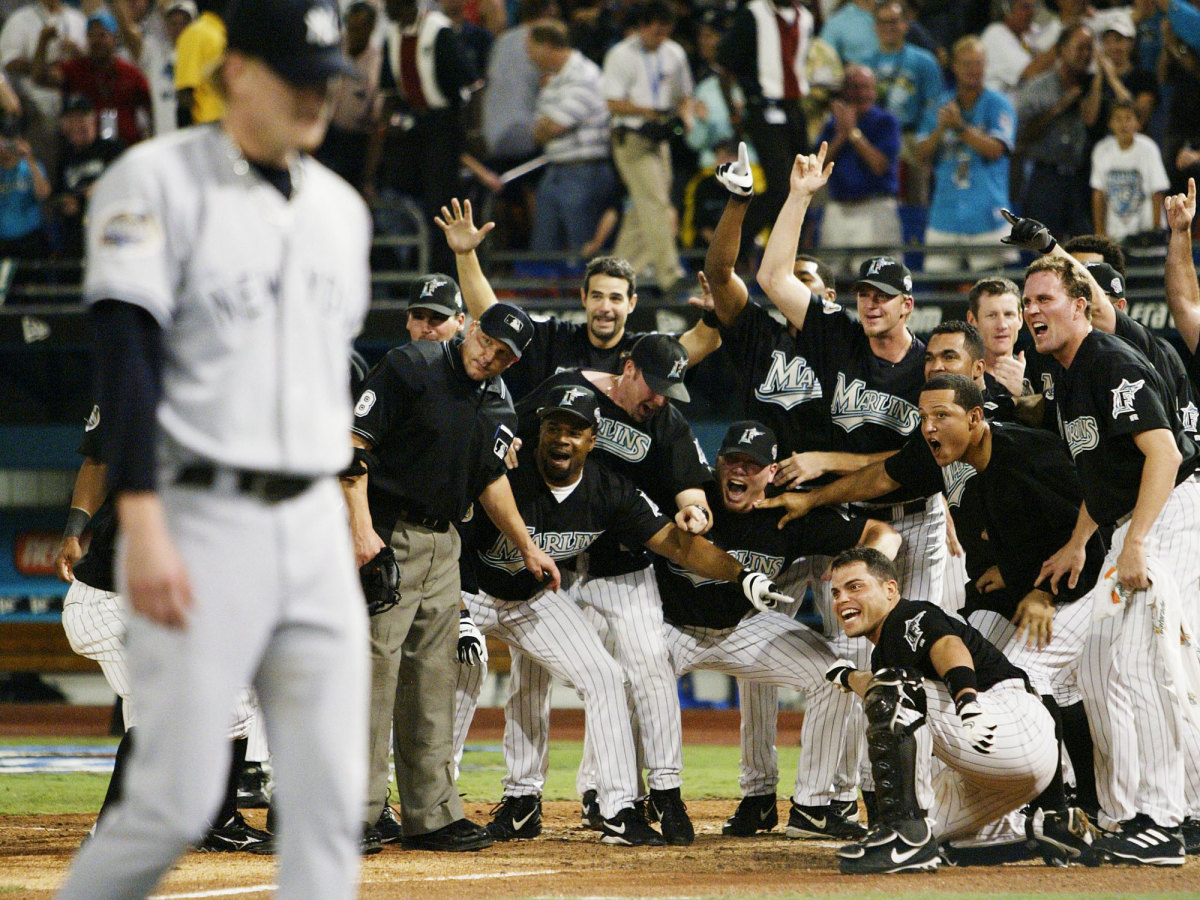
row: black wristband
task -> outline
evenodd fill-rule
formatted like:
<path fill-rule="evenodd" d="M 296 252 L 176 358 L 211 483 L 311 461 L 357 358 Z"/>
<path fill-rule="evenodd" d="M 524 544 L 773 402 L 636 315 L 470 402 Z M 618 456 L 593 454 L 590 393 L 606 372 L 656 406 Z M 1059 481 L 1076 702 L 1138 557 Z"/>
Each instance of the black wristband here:
<path fill-rule="evenodd" d="M 942 678 L 957 706 L 958 702 L 956 699 L 961 691 L 966 690 L 977 692 L 977 682 L 975 669 L 967 666 L 958 666 L 948 670 Z"/>
<path fill-rule="evenodd" d="M 1051 242 L 1049 246 L 1040 252 L 1044 255 L 1047 255 L 1053 252 L 1053 251 L 1058 244 L 1057 240 L 1051 237 Z"/>
<path fill-rule="evenodd" d="M 69 510 L 64 531 L 64 538 L 74 538 L 78 539 L 83 533 L 87 525 L 90 520 L 91 516 L 86 510 L 76 507 L 71 507 Z"/>
<path fill-rule="evenodd" d="M 466 609 L 460 609 L 460 620 L 470 618 L 470 612 Z"/>
<path fill-rule="evenodd" d="M 701 316 L 701 321 L 707 326 L 714 329 L 718 329 L 720 326 L 720 320 L 714 309 L 706 309 Z"/>

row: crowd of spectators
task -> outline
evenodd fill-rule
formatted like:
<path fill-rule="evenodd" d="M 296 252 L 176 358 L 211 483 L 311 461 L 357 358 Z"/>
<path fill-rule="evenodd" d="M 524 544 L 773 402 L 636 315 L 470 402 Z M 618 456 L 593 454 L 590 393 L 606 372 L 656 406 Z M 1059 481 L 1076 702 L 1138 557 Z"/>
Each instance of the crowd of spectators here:
<path fill-rule="evenodd" d="M 577 260 L 607 249 L 632 261 L 639 275 L 667 290 L 684 278 L 680 249 L 705 245 L 721 209 L 712 171 L 747 142 L 760 197 L 745 224 L 743 247 L 752 256 L 784 201 L 793 156 L 826 141 L 836 168 L 803 241 L 824 248 L 930 247 L 924 268 L 938 272 L 974 271 L 1007 262 L 997 243 L 1005 207 L 1045 222 L 1056 235 L 1094 233 L 1145 246 L 1162 240 L 1161 196 L 1200 172 L 1200 10 L 1185 0 L 930 0 L 346 0 L 346 48 L 363 76 L 332 89 L 333 125 L 318 155 L 381 209 L 409 197 L 435 236 L 434 218 L 454 195 L 494 199 L 498 247 Z M 0 243 L 8 256 L 75 258 L 89 186 L 123 146 L 220 115 L 221 101 L 206 76 L 225 46 L 221 0 L 0 0 Z M 430 239 L 430 269 L 451 268 L 444 242 Z M 833 255 L 850 272 L 857 258 Z"/>

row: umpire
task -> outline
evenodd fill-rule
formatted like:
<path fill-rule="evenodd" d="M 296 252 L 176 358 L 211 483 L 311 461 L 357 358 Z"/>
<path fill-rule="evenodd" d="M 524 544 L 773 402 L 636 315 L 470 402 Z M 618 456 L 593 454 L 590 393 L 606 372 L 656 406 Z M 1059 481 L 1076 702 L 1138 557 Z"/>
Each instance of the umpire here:
<path fill-rule="evenodd" d="M 358 472 L 343 478 L 357 562 L 361 566 L 391 549 L 399 566 L 399 601 L 387 608 L 371 610 L 372 689 L 370 723 L 370 767 L 365 822 L 377 821 L 388 785 L 388 729 L 392 729 L 405 848 L 444 851 L 478 850 L 492 843 L 485 830 L 465 819 L 452 774 L 452 733 L 460 593 L 458 524 L 467 516 L 475 499 L 521 554 L 529 571 L 557 587 L 559 574 L 553 561 L 533 544 L 513 500 L 503 461 L 512 439 L 516 420 L 511 400 L 499 376 L 526 348 L 533 330 L 529 319 L 518 307 L 497 303 L 470 326 L 465 337 L 443 342 L 417 341 L 392 350 L 367 378 L 356 405 L 352 435 Z"/>

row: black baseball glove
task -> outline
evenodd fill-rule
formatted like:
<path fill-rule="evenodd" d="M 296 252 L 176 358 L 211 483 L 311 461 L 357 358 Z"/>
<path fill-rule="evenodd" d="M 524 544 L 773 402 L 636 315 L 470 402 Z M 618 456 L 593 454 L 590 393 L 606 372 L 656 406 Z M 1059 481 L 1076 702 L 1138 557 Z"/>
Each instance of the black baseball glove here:
<path fill-rule="evenodd" d="M 392 548 L 385 546 L 370 560 L 360 568 L 360 578 L 368 612 L 372 616 L 385 612 L 398 604 L 401 598 L 399 566 Z"/>

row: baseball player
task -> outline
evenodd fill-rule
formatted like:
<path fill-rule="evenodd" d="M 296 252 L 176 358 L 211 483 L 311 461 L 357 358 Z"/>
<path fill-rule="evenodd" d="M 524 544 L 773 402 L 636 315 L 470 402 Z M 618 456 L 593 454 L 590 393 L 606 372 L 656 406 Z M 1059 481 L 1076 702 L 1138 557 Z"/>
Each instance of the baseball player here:
<path fill-rule="evenodd" d="M 540 318 L 534 322 L 534 336 L 528 350 L 504 377 L 517 402 L 551 376 L 566 369 L 582 369 L 619 374 L 632 346 L 642 334 L 625 331 L 627 318 L 637 305 L 636 274 L 630 263 L 618 257 L 597 257 L 587 264 L 579 297 L 586 314 L 586 323 L 567 322 L 553 317 Z M 476 251 L 495 224 L 474 225 L 470 201 L 453 200 L 436 220 L 455 256 L 457 272 L 469 313 L 476 319 L 497 299 L 481 268 Z M 695 366 L 721 345 L 716 329 L 700 321 L 692 329 L 677 337 L 687 352 L 689 366 Z"/>
<path fill-rule="evenodd" d="M 1080 680 L 1096 747 L 1096 772 L 1103 827 L 1120 827 L 1098 844 L 1117 861 L 1156 865 L 1181 865 L 1185 853 L 1178 830 L 1184 815 L 1185 748 L 1193 741 L 1187 699 L 1177 696 L 1178 673 L 1170 663 L 1180 647 L 1162 618 L 1171 612 L 1188 617 L 1198 606 L 1195 592 L 1200 570 L 1200 489 L 1192 477 L 1200 455 L 1193 440 L 1180 427 L 1174 395 L 1156 370 L 1127 343 L 1092 327 L 1093 284 L 1076 262 L 1047 256 L 1035 261 L 1028 269 L 1023 296 L 1025 320 L 1039 353 L 1052 355 L 1061 368 L 1052 375 L 1058 425 L 1079 472 L 1085 502 L 1071 540 L 1043 566 L 1053 591 L 1064 576 L 1069 587 L 1076 582 L 1084 560 L 1084 542 L 1098 526 L 1115 529 L 1102 571 L 1114 577 L 1113 604 L 1097 598 L 1103 617 L 1094 623 L 1085 648 Z M 1035 229 L 1014 223 L 1014 240 L 1032 239 Z"/>
<path fill-rule="evenodd" d="M 831 569 L 835 613 L 847 634 L 866 636 L 873 646 L 870 671 L 858 671 L 847 660 L 839 660 L 826 675 L 833 682 L 862 696 L 868 721 L 868 748 L 875 775 L 878 821 L 864 839 L 838 850 L 840 871 L 851 875 L 935 870 L 939 866 L 938 841 L 974 834 L 993 820 L 1034 798 L 1049 784 L 1059 763 L 1052 717 L 1029 686 L 1026 675 L 969 625 L 931 603 L 901 597 L 894 566 L 879 552 L 870 548 L 858 548 L 838 554 Z M 930 777 L 930 751 L 944 766 Z"/>
<path fill-rule="evenodd" d="M 114 508 L 105 483 L 107 466 L 99 459 L 108 419 L 102 418 L 99 405 L 93 405 L 78 452 L 85 457 L 76 480 L 63 539 L 55 562 L 59 579 L 71 585 L 64 600 L 63 627 L 73 650 L 98 662 L 109 686 L 121 699 L 125 730 L 117 747 L 113 772 L 95 824 L 89 832 L 89 839 L 100 821 L 122 797 L 126 765 L 133 746 L 137 723 L 136 702 L 131 693 L 131 682 L 125 640 L 128 606 L 117 592 L 113 573 L 117 526 Z M 230 737 L 232 744 L 231 766 L 221 806 L 212 826 L 196 849 L 205 852 L 245 850 L 260 855 L 274 852 L 271 835 L 247 824 L 238 811 L 238 785 L 247 752 L 247 732 L 256 712 L 252 695 L 243 690 L 236 700 Z M 86 528 L 91 534 L 86 556 L 79 541 Z"/>
<path fill-rule="evenodd" d="M 789 687 L 811 695 L 828 689 L 822 674 L 834 660 L 831 645 L 823 636 L 780 611 L 757 612 L 725 584 L 699 578 L 660 558 L 655 560 L 656 577 L 663 603 L 666 639 L 677 677 L 698 669 L 721 671 L 739 677 L 739 683 Z M 715 470 L 716 482 L 707 488 L 715 522 L 707 537 L 737 559 L 774 579 L 796 557 L 811 554 L 830 556 L 857 544 L 876 547 L 891 558 L 899 548 L 900 536 L 885 523 L 822 509 L 779 530 L 774 513 L 755 509 L 777 472 L 778 443 L 772 430 L 762 423 L 749 420 L 731 424 L 722 443 Z M 792 805 L 810 809 L 828 806 L 840 748 L 835 746 L 819 753 L 823 770 L 810 765 L 799 767 Z M 743 837 L 778 825 L 774 782 L 766 793 L 746 794 L 722 832 Z M 853 698 L 835 691 L 831 707 L 842 706 L 842 718 L 849 716 Z M 846 821 L 842 836 L 848 839 L 866 834 L 862 827 Z M 775 757 L 773 745 L 751 747 L 754 758 Z M 804 744 L 804 754 L 818 753 L 816 746 Z"/>
<path fill-rule="evenodd" d="M 347 357 L 368 305 L 370 223 L 364 203 L 346 184 L 304 155 L 321 141 L 328 120 L 328 79 L 354 70 L 342 53 L 338 8 L 329 0 L 233 0 L 226 12 L 228 50 L 215 81 L 228 100 L 222 125 L 189 130 L 133 147 L 98 180 L 90 205 L 84 292 L 96 334 L 98 392 L 112 428 L 103 450 L 120 525 L 117 586 L 130 605 L 126 642 L 139 724 L 122 798 L 79 853 L 60 898 L 145 898 L 181 852 L 202 837 L 218 804 L 229 761 L 228 731 L 234 699 L 243 685 L 254 685 L 268 724 L 280 821 L 278 897 L 350 898 L 355 895 L 366 753 L 366 619 L 335 475 L 350 461 Z"/>
<path fill-rule="evenodd" d="M 1200 300 L 1200 288 L 1192 254 L 1192 226 L 1196 211 L 1196 189 L 1194 179 L 1189 179 L 1186 193 L 1168 196 L 1163 204 L 1170 234 L 1165 265 L 1165 296 L 1173 322 L 1188 352 L 1187 360 L 1189 376 L 1196 387 L 1200 388 Z"/>
<path fill-rule="evenodd" d="M 548 391 L 563 385 L 587 388 L 598 395 L 601 416 L 597 441 L 598 461 L 627 477 L 661 509 L 676 509 L 674 520 L 683 529 L 697 534 L 706 532 L 712 517 L 703 487 L 712 477 L 689 425 L 671 401 L 689 399 L 683 380 L 687 359 L 682 344 L 667 335 L 652 333 L 637 340 L 619 375 L 583 370 L 566 371 L 552 377 L 518 405 L 519 436 L 532 441 L 537 409 L 544 405 Z M 662 608 L 647 553 L 622 546 L 617 539 L 603 538 L 588 550 L 586 568 L 571 590 L 576 601 L 601 616 L 608 627 L 608 639 L 628 681 L 650 791 L 649 804 L 660 815 L 668 843 L 690 844 L 695 834 L 681 799 L 682 731 L 676 682 L 662 635 Z M 506 727 L 506 793 L 540 793 L 547 747 L 544 718 L 548 715 L 548 683 L 540 678 L 519 681 L 522 696 L 507 705 L 518 725 Z M 585 816 L 594 828 L 601 824 L 591 797 L 585 798 Z M 585 793 L 589 776 L 586 759 L 577 782 Z M 607 727 L 593 721 L 591 727 Z"/>
<path fill-rule="evenodd" d="M 424 340 L 438 342 L 450 340 L 461 332 L 465 323 L 465 314 L 461 292 L 454 280 L 448 276 L 434 273 L 415 282 L 411 291 L 406 316 L 406 327 L 411 341 Z"/>
<path fill-rule="evenodd" d="M 510 398 L 499 376 L 526 348 L 533 332 L 529 319 L 518 307 L 497 303 L 469 327 L 465 338 L 442 342 L 416 341 L 391 350 L 367 377 L 356 406 L 352 438 L 358 458 L 374 461 L 343 480 L 357 562 L 364 566 L 390 547 L 400 567 L 399 602 L 372 615 L 370 764 L 365 823 L 375 823 L 382 812 L 388 784 L 389 733 L 393 735 L 404 844 L 406 848 L 450 852 L 480 850 L 492 843 L 485 830 L 466 819 L 452 777 L 455 666 L 461 598 L 459 524 L 475 501 L 526 556 L 529 570 L 559 582 L 555 563 L 532 542 L 514 505 L 504 465 L 516 423 Z"/>
<path fill-rule="evenodd" d="M 641 545 L 704 580 L 739 583 L 740 596 L 760 610 L 781 600 L 768 576 L 741 563 L 706 540 L 679 527 L 625 477 L 589 458 L 604 429 L 598 396 L 586 385 L 561 383 L 537 392 L 543 403 L 537 408 L 538 436 L 519 455 L 519 465 L 510 473 L 516 502 L 535 542 L 563 565 L 577 558 L 606 535 L 629 545 Z M 605 843 L 636 846 L 686 843 L 678 837 L 690 830 L 690 824 L 671 821 L 683 804 L 660 804 L 654 792 L 649 803 L 658 807 L 663 833 L 656 833 L 635 810 L 636 764 L 622 668 L 605 650 L 594 627 L 569 593 L 544 586 L 527 569 L 510 540 L 484 521 L 476 530 L 476 572 L 481 591 L 465 600 L 484 633 L 497 635 L 575 687 L 587 707 L 596 770 L 601 839 Z M 541 832 L 541 794 L 506 792 L 488 829 L 496 839 L 507 840 L 533 837 Z"/>

